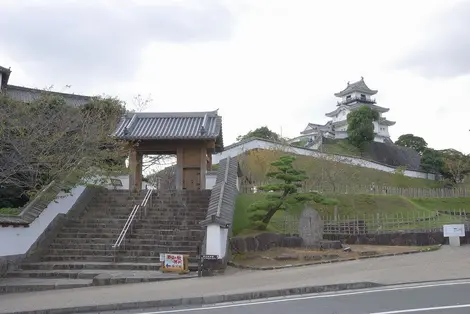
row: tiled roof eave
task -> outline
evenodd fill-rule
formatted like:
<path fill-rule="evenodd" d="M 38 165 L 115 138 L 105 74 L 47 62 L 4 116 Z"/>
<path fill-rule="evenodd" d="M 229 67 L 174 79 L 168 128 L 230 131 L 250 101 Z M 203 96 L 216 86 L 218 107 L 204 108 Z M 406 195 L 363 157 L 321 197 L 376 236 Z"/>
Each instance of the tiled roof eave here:
<path fill-rule="evenodd" d="M 355 88 L 351 88 L 350 90 L 346 89 L 340 92 L 334 94 L 334 96 L 339 97 L 343 97 L 354 92 L 358 92 L 372 96 L 377 94 L 378 92 L 378 90 L 370 90 Z"/>
<path fill-rule="evenodd" d="M 217 140 L 218 136 L 220 135 L 216 135 L 212 136 L 181 136 L 161 137 L 152 137 L 132 136 L 113 136 L 117 139 L 122 140 L 130 140 L 134 141 L 139 140 Z"/>

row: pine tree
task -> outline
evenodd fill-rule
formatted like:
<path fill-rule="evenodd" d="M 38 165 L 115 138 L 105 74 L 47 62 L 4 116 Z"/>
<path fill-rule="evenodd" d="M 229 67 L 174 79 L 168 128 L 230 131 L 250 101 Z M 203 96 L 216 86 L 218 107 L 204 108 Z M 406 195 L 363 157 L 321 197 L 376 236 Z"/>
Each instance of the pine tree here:
<path fill-rule="evenodd" d="M 250 205 L 249 210 L 250 214 L 249 217 L 254 228 L 261 230 L 266 230 L 267 226 L 274 215 L 279 210 L 283 210 L 310 202 L 325 204 L 336 204 L 336 200 L 326 198 L 319 194 L 314 192 L 306 193 L 301 193 L 298 189 L 308 177 L 305 172 L 294 168 L 293 163 L 295 160 L 295 156 L 283 156 L 278 160 L 270 164 L 278 169 L 267 174 L 268 177 L 279 182 L 258 187 L 259 190 L 266 192 L 273 192 L 267 194 L 264 200 L 257 201 Z"/>

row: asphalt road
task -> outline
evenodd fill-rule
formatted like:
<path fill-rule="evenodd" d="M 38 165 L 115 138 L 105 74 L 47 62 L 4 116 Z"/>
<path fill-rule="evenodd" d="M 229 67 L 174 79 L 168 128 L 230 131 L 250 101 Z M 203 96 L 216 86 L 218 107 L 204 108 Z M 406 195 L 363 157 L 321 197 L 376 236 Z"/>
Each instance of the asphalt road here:
<path fill-rule="evenodd" d="M 265 299 L 249 302 L 225 304 L 220 304 L 211 306 L 157 310 L 124 311 L 118 313 L 161 314 L 175 313 L 184 314 L 190 313 L 195 314 L 203 313 L 214 314 L 284 314 L 288 313 L 305 314 L 391 314 L 414 313 L 421 314 L 425 313 L 440 314 L 470 314 L 470 281 L 464 281 L 440 282 L 388 287 L 364 290 L 344 291 L 345 292 L 316 294 L 285 298 Z"/>

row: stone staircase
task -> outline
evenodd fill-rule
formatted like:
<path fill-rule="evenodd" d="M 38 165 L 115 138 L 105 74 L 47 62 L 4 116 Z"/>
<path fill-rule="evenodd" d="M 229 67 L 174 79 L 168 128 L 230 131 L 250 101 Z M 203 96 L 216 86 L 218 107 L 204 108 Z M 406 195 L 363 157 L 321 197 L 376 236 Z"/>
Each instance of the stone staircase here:
<path fill-rule="evenodd" d="M 145 195 L 145 191 L 138 195 L 129 195 L 129 191 L 112 191 L 106 190 L 97 195 L 89 204 L 80 218 L 76 220 L 68 221 L 47 249 L 41 256 L 33 257 L 21 265 L 19 270 L 8 273 L 6 278 L 0 281 L 0 293 L 18 292 L 115 284 L 179 279 L 194 277 L 194 273 L 187 275 L 165 274 L 159 271 L 160 266 L 159 255 L 166 252 L 191 255 L 190 270 L 197 270 L 197 250 L 204 236 L 204 230 L 198 223 L 205 218 L 211 190 L 203 191 L 154 192 L 146 216 L 135 220 L 132 233 L 128 235 L 117 251 L 112 248 L 126 221 L 134 205 L 140 204 Z"/>
<path fill-rule="evenodd" d="M 207 211 L 211 190 L 205 190 L 203 191 L 175 191 L 155 192 L 152 199 L 152 205 L 148 210 L 146 218 L 136 222 L 134 231 L 126 243 L 124 253 L 120 253 L 118 258 L 128 262 L 134 262 L 138 260 L 139 262 L 158 263 L 160 253 L 186 254 L 190 256 L 190 270 L 194 271 L 197 270 L 197 251 L 203 240 L 206 231 L 200 226 L 199 222 L 206 218 Z"/>

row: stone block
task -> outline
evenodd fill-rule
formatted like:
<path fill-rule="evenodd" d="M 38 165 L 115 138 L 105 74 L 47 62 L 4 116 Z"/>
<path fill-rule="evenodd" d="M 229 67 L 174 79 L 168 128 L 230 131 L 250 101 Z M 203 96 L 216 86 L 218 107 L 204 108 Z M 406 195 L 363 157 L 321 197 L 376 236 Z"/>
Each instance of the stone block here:
<path fill-rule="evenodd" d="M 275 247 L 279 247 L 281 243 L 282 237 L 282 235 L 275 233 L 263 233 L 255 236 L 256 240 L 258 243 L 257 251 L 265 251 Z"/>
<path fill-rule="evenodd" d="M 342 246 L 341 241 L 337 240 L 321 240 L 320 243 L 320 247 L 323 249 L 327 250 L 338 249 L 342 249 Z"/>
<path fill-rule="evenodd" d="M 299 255 L 295 254 L 281 254 L 283 255 L 276 256 L 275 259 L 280 261 L 293 260 L 297 260 L 299 259 Z"/>
<path fill-rule="evenodd" d="M 304 244 L 303 240 L 301 237 L 297 236 L 283 236 L 281 240 L 281 247 L 298 248 L 303 246 Z"/>
<path fill-rule="evenodd" d="M 322 255 L 318 254 L 309 254 L 304 256 L 304 259 L 308 261 L 318 261 L 322 259 L 323 258 Z"/>
<path fill-rule="evenodd" d="M 378 252 L 376 251 L 363 251 L 359 252 L 359 255 L 362 256 L 371 256 L 378 255 Z"/>

